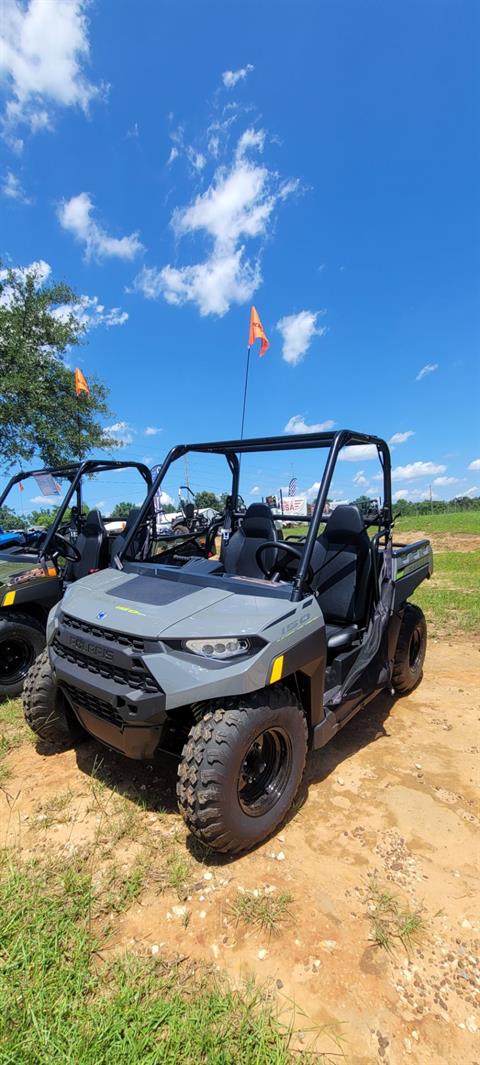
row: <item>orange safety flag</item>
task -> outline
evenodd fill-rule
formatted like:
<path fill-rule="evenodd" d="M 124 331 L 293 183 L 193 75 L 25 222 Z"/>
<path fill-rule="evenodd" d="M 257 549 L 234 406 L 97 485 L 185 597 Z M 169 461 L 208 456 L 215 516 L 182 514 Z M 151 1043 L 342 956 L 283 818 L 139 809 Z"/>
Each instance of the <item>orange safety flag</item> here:
<path fill-rule="evenodd" d="M 75 368 L 75 392 L 78 397 L 84 391 L 89 397 L 90 394 L 86 379 L 82 372 L 79 368 Z"/>
<path fill-rule="evenodd" d="M 266 336 L 256 308 L 252 306 L 251 311 L 249 337 L 248 346 L 251 347 L 257 339 L 261 339 L 261 345 L 259 355 L 263 356 L 269 348 L 269 342 Z"/>

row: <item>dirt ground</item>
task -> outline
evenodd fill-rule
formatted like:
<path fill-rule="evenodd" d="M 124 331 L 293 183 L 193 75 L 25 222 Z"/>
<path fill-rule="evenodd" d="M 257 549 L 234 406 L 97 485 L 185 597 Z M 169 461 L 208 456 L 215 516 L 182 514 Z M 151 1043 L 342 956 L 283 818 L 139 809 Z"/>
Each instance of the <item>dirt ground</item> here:
<path fill-rule="evenodd" d="M 0 796 L 0 842 L 13 844 L 22 856 L 61 855 L 84 857 L 100 886 L 113 857 L 119 868 L 109 887 L 103 919 L 110 926 L 103 953 L 132 947 L 147 952 L 207 959 L 238 981 L 252 973 L 277 995 L 282 1018 L 288 1022 L 294 1012 L 298 1047 L 309 1047 L 313 1025 L 328 1025 L 342 1039 L 343 1060 L 354 1065 L 413 1062 L 473 1065 L 480 1062 L 480 928 L 478 902 L 478 758 L 480 746 L 480 642 L 430 642 L 423 683 L 410 697 L 395 701 L 385 694 L 349 724 L 324 750 L 311 755 L 301 800 L 279 834 L 247 856 L 232 860 L 206 857 L 188 838 L 175 806 L 175 763 L 167 758 L 149 766 L 130 763 L 90 743 L 70 752 L 37 748 L 27 742 L 8 756 L 11 775 Z M 404 910 L 421 912 L 423 931 L 408 951 L 395 938 L 387 949 L 373 943 L 368 899 L 369 879 L 375 873 L 379 886 L 397 896 Z M 230 907 L 247 890 L 277 897 L 283 892 L 291 893 L 290 914 L 274 935 L 237 921 Z M 140 860 L 143 886 L 134 901 L 122 909 L 115 905 L 119 869 L 125 876 Z M 188 867 L 178 873 L 179 892 L 164 884 L 169 851 Z M 316 1043 L 318 1049 L 338 1053 L 327 1028 Z"/>
<path fill-rule="evenodd" d="M 421 529 L 404 531 L 400 530 L 395 536 L 395 541 L 409 544 L 425 538 L 430 541 L 434 552 L 445 552 L 451 550 L 462 553 L 475 551 L 480 549 L 480 535 L 475 533 L 427 532 Z"/>

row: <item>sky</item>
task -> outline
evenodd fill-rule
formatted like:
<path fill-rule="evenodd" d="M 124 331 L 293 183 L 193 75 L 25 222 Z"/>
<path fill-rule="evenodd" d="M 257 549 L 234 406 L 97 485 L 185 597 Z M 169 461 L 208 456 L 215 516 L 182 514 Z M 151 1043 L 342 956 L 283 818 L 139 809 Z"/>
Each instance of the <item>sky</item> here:
<path fill-rule="evenodd" d="M 158 463 L 174 443 L 239 436 L 250 306 L 256 305 L 271 346 L 263 359 L 252 349 L 245 433 L 255 437 L 347 426 L 391 440 L 394 498 L 440 498 L 480 494 L 479 374 L 479 7 L 475 0 L 265 0 L 261 1 L 171 0 L 3 0 L 0 27 L 0 253 L 6 265 L 37 265 L 39 278 L 66 279 L 80 295 L 78 312 L 89 327 L 84 347 L 71 353 L 72 364 L 108 383 L 112 416 L 104 423 L 123 446 L 111 454 Z M 241 488 L 247 504 L 297 479 L 298 491 L 313 495 L 324 464 L 314 452 L 244 459 Z M 378 493 L 378 461 L 363 452 L 338 465 L 333 490 L 338 499 Z M 227 488 L 223 473 L 203 457 L 195 469 L 178 471 L 167 488 L 172 496 L 188 474 L 193 488 Z M 115 502 L 113 482 L 105 501 Z"/>

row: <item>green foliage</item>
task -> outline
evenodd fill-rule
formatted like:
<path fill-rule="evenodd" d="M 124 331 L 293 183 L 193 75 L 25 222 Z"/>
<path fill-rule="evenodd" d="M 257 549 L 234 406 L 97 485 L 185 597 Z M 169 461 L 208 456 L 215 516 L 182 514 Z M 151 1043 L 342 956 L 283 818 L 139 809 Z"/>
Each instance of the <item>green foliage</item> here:
<path fill-rule="evenodd" d="M 0 507 L 0 528 L 7 532 L 14 530 L 28 529 L 28 522 L 25 517 L 17 515 L 11 507 L 3 505 L 5 506 Z"/>
<path fill-rule="evenodd" d="M 112 442 L 105 438 L 98 416 L 108 414 L 106 387 L 94 378 L 89 378 L 90 396 L 75 396 L 73 371 L 66 368 L 63 359 L 67 350 L 80 344 L 85 330 L 74 311 L 79 299 L 71 288 L 63 283 L 41 284 L 35 272 L 10 269 L 0 276 L 0 364 L 2 368 L 2 385 L 0 399 L 0 464 L 7 468 L 16 462 L 30 462 L 35 454 L 48 466 L 86 456 L 92 449 L 112 446 Z"/>
<path fill-rule="evenodd" d="M 420 502 L 411 502 L 407 500 L 401 499 L 393 503 L 393 513 L 401 516 L 418 515 L 428 515 L 432 516 L 437 515 L 468 511 L 480 510 L 480 496 L 471 498 L 468 496 L 459 496 L 450 500 L 424 500 Z"/>
<path fill-rule="evenodd" d="M 469 533 L 480 534 L 480 509 L 472 509 L 468 511 L 452 510 L 445 513 L 435 512 L 422 515 L 420 523 L 418 515 L 413 514 L 399 518 L 395 524 L 395 533 L 396 537 L 404 531 L 421 530 L 428 534 L 436 533 L 464 534 Z"/>
<path fill-rule="evenodd" d="M 135 508 L 136 504 L 129 502 L 120 502 L 115 505 L 109 516 L 113 520 L 125 520 L 128 516 L 131 510 Z"/>
<path fill-rule="evenodd" d="M 198 509 L 211 508 L 217 511 L 222 512 L 222 507 L 221 500 L 213 492 L 207 491 L 200 491 L 195 496 L 195 503 Z"/>

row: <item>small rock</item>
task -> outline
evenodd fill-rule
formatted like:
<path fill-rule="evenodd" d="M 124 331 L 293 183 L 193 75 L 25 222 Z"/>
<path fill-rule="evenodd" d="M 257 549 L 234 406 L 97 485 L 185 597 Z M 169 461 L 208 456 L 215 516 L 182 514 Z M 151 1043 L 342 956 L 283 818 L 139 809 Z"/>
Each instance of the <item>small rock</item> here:
<path fill-rule="evenodd" d="M 472 1015 L 467 1018 L 466 1023 L 466 1027 L 469 1032 L 473 1034 L 477 1032 L 477 1024 L 475 1019 L 473 1015 Z"/>
<path fill-rule="evenodd" d="M 336 782 L 341 786 L 343 786 L 345 782 L 344 780 L 345 779 L 340 776 L 336 778 Z"/>
<path fill-rule="evenodd" d="M 209 871 L 208 871 L 204 873 L 203 878 L 203 879 L 208 881 L 213 879 L 213 874 Z"/>
<path fill-rule="evenodd" d="M 412 1044 L 411 1040 L 407 1037 L 403 1040 L 404 1048 L 409 1055 L 412 1051 Z"/>
<path fill-rule="evenodd" d="M 173 916 L 171 912 L 169 911 L 167 911 L 166 915 L 166 919 L 167 921 L 171 921 L 173 918 Z"/>
<path fill-rule="evenodd" d="M 277 861 L 284 861 L 285 859 L 285 855 L 283 851 L 280 851 L 276 856 Z"/>
<path fill-rule="evenodd" d="M 414 1028 L 411 1033 L 412 1037 L 417 1041 L 419 1040 L 419 1036 L 417 1031 Z"/>
<path fill-rule="evenodd" d="M 314 959 L 312 963 L 312 971 L 317 972 L 320 970 L 322 962 L 318 959 Z"/>
<path fill-rule="evenodd" d="M 470 929 L 472 926 L 468 919 L 464 919 L 462 922 L 461 927 L 466 929 Z"/>
<path fill-rule="evenodd" d="M 284 985 L 282 980 L 281 979 L 277 979 L 276 984 L 277 989 L 282 989 Z"/>
<path fill-rule="evenodd" d="M 216 943 L 215 943 L 211 945 L 211 949 L 215 959 L 218 959 L 220 953 L 220 949 Z"/>
<path fill-rule="evenodd" d="M 199 918 L 203 920 L 204 919 L 206 918 L 206 911 L 203 910 L 199 912 Z"/>
<path fill-rule="evenodd" d="M 157 955 L 159 952 L 160 948 L 158 944 L 152 944 L 151 949 L 151 954 L 153 955 Z"/>
<path fill-rule="evenodd" d="M 172 906 L 172 911 L 174 915 L 178 917 L 184 917 L 187 911 L 187 907 L 184 905 L 174 905 L 176 906 Z"/>
<path fill-rule="evenodd" d="M 285 837 L 283 834 L 279 834 L 277 838 L 280 843 L 284 843 L 285 841 Z"/>
<path fill-rule="evenodd" d="M 417 770 L 421 770 L 422 769 L 422 765 L 419 763 L 415 763 L 415 767 Z"/>
<path fill-rule="evenodd" d="M 329 950 L 333 950 L 335 949 L 337 945 L 337 941 L 333 940 L 325 940 L 321 941 L 321 946 L 325 949 Z"/>
<path fill-rule="evenodd" d="M 259 960 L 264 960 L 269 952 L 264 948 L 261 948 L 258 952 L 257 956 Z"/>

